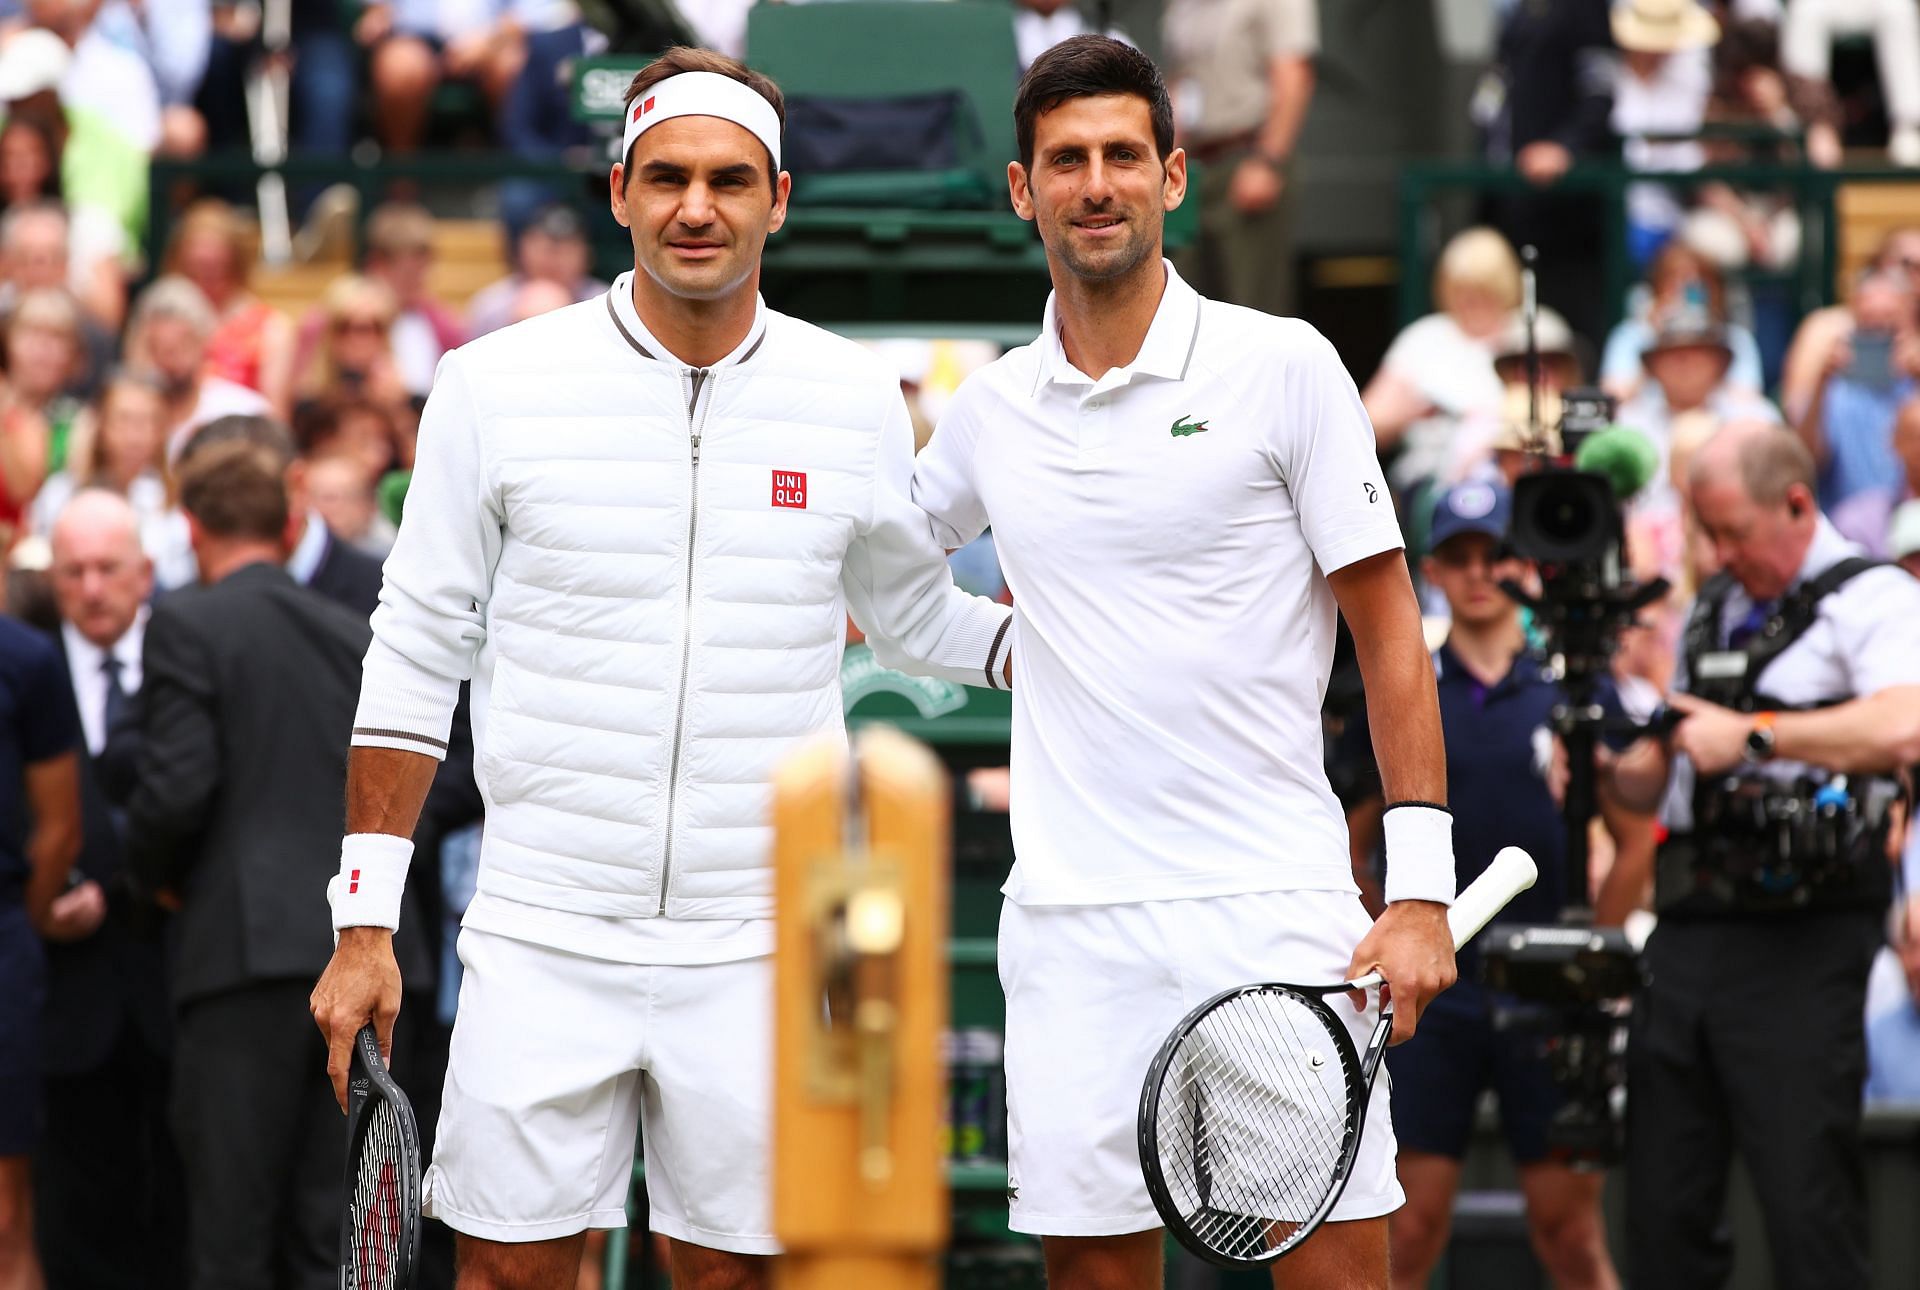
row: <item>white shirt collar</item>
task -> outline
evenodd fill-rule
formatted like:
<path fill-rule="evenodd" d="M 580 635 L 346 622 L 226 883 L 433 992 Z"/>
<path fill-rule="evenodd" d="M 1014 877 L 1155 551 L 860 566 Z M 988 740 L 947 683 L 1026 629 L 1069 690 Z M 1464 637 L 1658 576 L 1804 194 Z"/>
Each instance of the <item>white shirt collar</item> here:
<path fill-rule="evenodd" d="M 330 539 L 324 523 L 317 513 L 310 512 L 299 542 L 287 560 L 285 567 L 290 576 L 301 585 L 310 585 L 326 555 Z"/>
<path fill-rule="evenodd" d="M 1844 537 L 1823 513 L 1817 513 L 1815 532 L 1793 584 L 1794 588 L 1818 576 L 1842 560 L 1867 554 L 1866 549 Z"/>
<path fill-rule="evenodd" d="M 104 747 L 106 734 L 106 682 L 104 665 L 108 652 L 87 639 L 72 623 L 63 621 L 60 629 L 76 700 L 90 753 L 97 754 Z M 150 610 L 142 604 L 132 625 L 111 647 L 111 653 L 120 663 L 120 684 L 129 696 L 141 688 L 144 633 Z"/>
<path fill-rule="evenodd" d="M 1149 330 L 1135 359 L 1128 366 L 1111 371 L 1097 381 L 1075 368 L 1065 355 L 1054 293 L 1050 293 L 1045 308 L 1041 333 L 1035 344 L 1040 360 L 1034 395 L 1048 382 L 1110 389 L 1128 383 L 1138 376 L 1151 376 L 1169 380 L 1183 380 L 1187 375 L 1198 340 L 1202 297 L 1178 275 L 1171 261 L 1163 259 L 1165 286 Z"/>
<path fill-rule="evenodd" d="M 617 276 L 606 296 L 610 314 L 627 343 L 646 358 L 688 367 L 645 326 L 634 305 L 632 286 L 635 271 L 630 270 Z M 745 338 L 731 353 L 710 367 L 716 368 L 736 365 L 748 361 L 759 349 L 765 338 L 768 312 L 763 298 L 756 294 L 754 319 Z"/>

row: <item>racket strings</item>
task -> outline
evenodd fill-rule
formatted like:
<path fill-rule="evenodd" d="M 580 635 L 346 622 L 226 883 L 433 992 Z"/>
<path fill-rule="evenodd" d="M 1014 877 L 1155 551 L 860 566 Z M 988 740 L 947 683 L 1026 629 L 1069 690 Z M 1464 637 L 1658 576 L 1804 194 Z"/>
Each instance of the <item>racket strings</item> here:
<path fill-rule="evenodd" d="M 350 1266 L 354 1274 L 353 1290 L 392 1290 L 399 1285 L 408 1262 L 405 1247 L 409 1234 L 408 1205 L 411 1175 L 399 1113 L 391 1102 L 381 1098 L 370 1111 L 367 1130 L 361 1146 L 352 1201 L 352 1242 Z"/>
<path fill-rule="evenodd" d="M 1236 1258 L 1257 1259 L 1285 1247 L 1318 1213 L 1334 1187 L 1349 1138 L 1348 1077 L 1339 1047 L 1323 1014 L 1300 996 L 1277 989 L 1241 995 L 1212 1012 L 1187 1036 L 1179 1060 L 1162 1085 L 1156 1110 L 1161 1171 L 1195 1235 L 1209 1247 Z"/>

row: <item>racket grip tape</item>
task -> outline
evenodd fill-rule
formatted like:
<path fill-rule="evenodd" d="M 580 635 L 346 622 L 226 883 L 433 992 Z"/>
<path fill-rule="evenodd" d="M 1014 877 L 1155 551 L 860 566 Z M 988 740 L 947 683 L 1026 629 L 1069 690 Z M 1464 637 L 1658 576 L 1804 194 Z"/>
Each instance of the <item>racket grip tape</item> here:
<path fill-rule="evenodd" d="M 1521 848 L 1510 846 L 1501 850 L 1485 871 L 1460 893 L 1448 911 L 1448 921 L 1456 950 L 1462 947 L 1516 896 L 1534 885 L 1539 872 L 1533 859 Z"/>
<path fill-rule="evenodd" d="M 1457 952 L 1517 895 L 1534 884 L 1538 872 L 1534 860 L 1521 848 L 1509 846 L 1501 850 L 1485 871 L 1458 895 L 1448 910 L 1448 922 Z M 1348 988 L 1371 989 L 1383 983 L 1380 974 L 1374 971 L 1345 984 Z"/>

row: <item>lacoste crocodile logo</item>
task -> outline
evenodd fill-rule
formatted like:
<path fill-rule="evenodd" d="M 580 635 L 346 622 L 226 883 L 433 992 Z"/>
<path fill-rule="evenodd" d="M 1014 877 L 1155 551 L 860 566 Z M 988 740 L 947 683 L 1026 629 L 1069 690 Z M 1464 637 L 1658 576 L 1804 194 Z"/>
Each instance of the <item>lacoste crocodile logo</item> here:
<path fill-rule="evenodd" d="M 1190 416 L 1184 416 L 1171 425 L 1171 436 L 1176 437 L 1183 437 L 1207 431 L 1209 427 L 1207 422 L 1203 421 L 1196 423 L 1191 420 Z"/>

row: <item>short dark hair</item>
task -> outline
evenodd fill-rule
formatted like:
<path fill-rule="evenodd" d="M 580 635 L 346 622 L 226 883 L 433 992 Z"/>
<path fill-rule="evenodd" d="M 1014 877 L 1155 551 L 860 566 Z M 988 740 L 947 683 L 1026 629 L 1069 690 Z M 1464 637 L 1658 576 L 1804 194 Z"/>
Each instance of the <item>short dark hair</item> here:
<path fill-rule="evenodd" d="M 295 460 L 296 450 L 293 436 L 282 424 L 270 417 L 259 415 L 230 414 L 216 419 L 194 431 L 183 446 L 175 463 L 176 470 L 184 470 L 188 463 L 202 452 L 222 444 L 247 443 L 267 450 L 278 460 L 283 471 Z"/>
<path fill-rule="evenodd" d="M 205 531 L 218 537 L 278 542 L 285 536 L 289 515 L 289 504 L 283 472 L 273 451 L 261 445 L 244 441 L 234 441 L 203 448 L 186 464 L 180 476 L 181 505 Z"/>
<path fill-rule="evenodd" d="M 1057 43 L 1035 60 L 1019 83 L 1014 106 L 1017 144 L 1021 166 L 1031 170 L 1038 118 L 1071 99 L 1104 95 L 1132 95 L 1144 99 L 1148 105 L 1156 149 L 1163 163 L 1174 148 L 1174 122 L 1170 96 L 1161 72 L 1150 58 L 1126 42 L 1100 35 L 1082 35 Z"/>
<path fill-rule="evenodd" d="M 726 55 L 711 50 L 685 46 L 674 46 L 637 72 L 624 95 L 623 104 L 628 108 L 644 93 L 670 77 L 690 72 L 706 72 L 728 77 L 744 84 L 768 101 L 774 109 L 783 136 L 786 125 L 786 107 L 783 93 L 771 78 Z M 623 164 L 630 164 L 630 155 L 621 157 Z M 770 181 L 778 178 L 770 171 Z"/>

